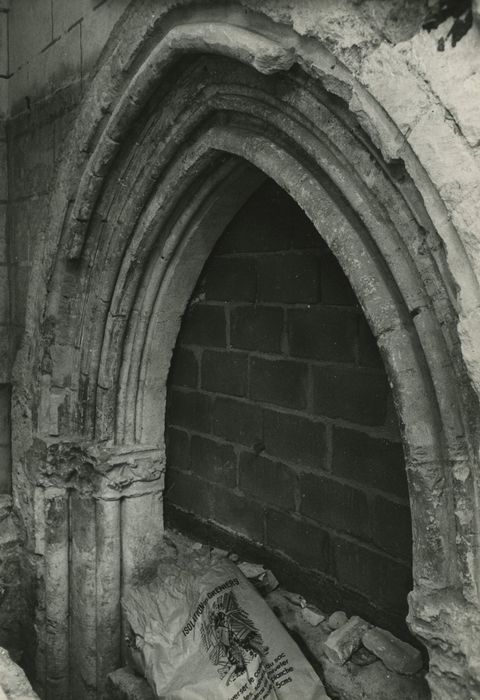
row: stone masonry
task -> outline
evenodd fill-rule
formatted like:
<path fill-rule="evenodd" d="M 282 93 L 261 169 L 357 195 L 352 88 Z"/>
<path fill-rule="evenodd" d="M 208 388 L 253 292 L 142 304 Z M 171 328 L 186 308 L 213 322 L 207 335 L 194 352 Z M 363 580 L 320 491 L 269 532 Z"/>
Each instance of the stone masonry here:
<path fill-rule="evenodd" d="M 479 698 L 480 574 L 479 550 L 480 234 L 479 160 L 480 38 L 477 4 L 402 0 L 326 1 L 194 0 L 0 0 L 0 642 L 25 666 L 44 700 L 102 698 L 107 674 L 122 663 L 120 601 L 122 587 L 153 565 L 163 529 L 163 478 L 175 441 L 165 450 L 168 374 L 182 319 L 205 264 L 227 226 L 268 177 L 289 194 L 324 240 L 325 249 L 287 247 L 270 254 L 286 260 L 267 266 L 267 251 L 216 251 L 204 290 L 197 292 L 185 318 L 198 335 L 180 339 L 168 392 L 168 412 L 181 454 L 189 440 L 188 459 L 220 446 L 229 469 L 197 476 L 227 499 L 208 504 L 207 516 L 218 523 L 218 536 L 231 535 L 232 522 L 282 565 L 293 579 L 299 568 L 286 544 L 308 524 L 328 549 L 328 570 L 316 571 L 325 589 L 369 607 L 374 586 L 342 585 L 349 574 L 339 560 L 361 550 L 371 558 L 363 582 L 381 561 L 409 570 L 405 542 L 409 509 L 412 522 L 412 584 L 408 599 L 407 627 L 428 649 L 428 680 L 434 700 Z M 395 482 L 372 485 L 384 472 L 353 472 L 337 436 L 343 430 L 342 446 L 362 456 L 366 441 L 397 467 Z M 283 415 L 303 428 L 324 425 L 315 435 L 320 461 L 313 464 L 310 438 L 302 442 L 303 458 L 289 454 L 281 423 Z M 372 379 L 368 416 L 352 401 L 352 413 L 318 390 L 334 377 L 342 395 Z M 311 297 L 316 263 L 325 292 L 338 293 L 335 258 L 348 279 L 356 300 L 334 305 Z M 340 494 L 365 511 L 365 530 L 351 533 L 353 523 L 330 506 Z M 327 318 L 330 305 L 337 310 L 325 345 L 309 329 L 309 316 Z M 380 528 L 385 503 L 402 511 L 402 537 Z M 257 331 L 258 309 L 272 309 L 267 340 Z M 359 307 L 378 345 L 393 399 L 384 404 L 387 383 Z M 187 524 L 205 527 L 190 505 L 174 512 Z M 273 473 L 295 488 L 270 490 L 263 477 Z M 279 544 L 271 541 L 272 518 L 288 526 Z M 405 467 L 410 508 L 397 482 Z M 324 371 L 335 345 L 335 375 Z M 313 493 L 329 500 L 319 509 L 311 503 Z M 247 404 L 260 419 L 245 421 Z M 183 479 L 193 481 L 193 471 L 176 470 Z M 393 429 L 397 412 L 400 436 Z"/>

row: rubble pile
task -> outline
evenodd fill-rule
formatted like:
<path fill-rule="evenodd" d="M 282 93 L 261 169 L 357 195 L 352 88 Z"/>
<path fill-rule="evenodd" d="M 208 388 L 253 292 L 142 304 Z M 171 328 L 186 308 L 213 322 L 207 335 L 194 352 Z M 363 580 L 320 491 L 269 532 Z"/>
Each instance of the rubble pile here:
<path fill-rule="evenodd" d="M 411 645 L 397 638 L 388 631 L 374 626 L 357 615 L 349 616 L 343 611 L 336 611 L 329 615 L 310 604 L 300 594 L 282 589 L 274 574 L 263 566 L 240 560 L 236 554 L 212 548 L 212 557 L 224 557 L 233 561 L 247 579 L 251 582 L 298 644 L 324 683 L 329 697 L 333 700 L 416 700 L 427 700 L 430 696 L 425 677 L 421 652 Z M 151 700 L 155 697 L 146 681 L 136 676 L 127 667 L 110 675 L 109 682 L 111 700 Z M 192 548 L 192 543 L 185 538 L 175 535 L 175 546 Z M 193 544 L 198 548 L 204 545 Z"/>

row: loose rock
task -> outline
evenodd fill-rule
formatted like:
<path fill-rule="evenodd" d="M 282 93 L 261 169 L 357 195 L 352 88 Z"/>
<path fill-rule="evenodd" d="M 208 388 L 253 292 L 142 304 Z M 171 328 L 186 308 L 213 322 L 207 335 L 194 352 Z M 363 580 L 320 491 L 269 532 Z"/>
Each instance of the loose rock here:
<path fill-rule="evenodd" d="M 295 605 L 300 606 L 298 607 L 305 608 L 307 604 L 307 603 L 304 597 L 299 594 L 293 592 L 285 591 L 284 590 L 283 594 L 285 598 Z"/>
<path fill-rule="evenodd" d="M 319 625 L 326 617 L 314 608 L 308 606 L 302 609 L 302 615 L 303 619 L 311 625 L 315 627 Z"/>
<path fill-rule="evenodd" d="M 422 657 L 420 651 L 411 645 L 398 639 L 392 634 L 386 630 L 376 627 L 365 632 L 362 641 L 365 647 L 377 656 L 389 670 L 408 675 L 414 674 L 422 668 L 423 664 Z"/>
<path fill-rule="evenodd" d="M 352 616 L 346 624 L 331 633 L 324 644 L 324 651 L 331 662 L 338 664 L 343 665 L 360 646 L 364 635 L 371 625 L 360 617 L 356 616 Z"/>
<path fill-rule="evenodd" d="M 345 625 L 348 620 L 346 613 L 342 611 L 337 611 L 329 616 L 327 623 L 331 630 L 335 630 Z"/>
<path fill-rule="evenodd" d="M 358 666 L 367 666 L 379 660 L 376 655 L 371 652 L 362 645 L 358 650 L 353 653 L 350 660 L 353 663 Z"/>

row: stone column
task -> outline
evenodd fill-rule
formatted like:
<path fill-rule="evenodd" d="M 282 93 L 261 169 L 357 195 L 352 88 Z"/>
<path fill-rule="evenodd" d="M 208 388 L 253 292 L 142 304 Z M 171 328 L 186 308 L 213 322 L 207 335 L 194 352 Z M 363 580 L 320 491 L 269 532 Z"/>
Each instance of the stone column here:
<path fill-rule="evenodd" d="M 51 442 L 45 449 L 46 458 L 39 467 L 35 495 L 37 575 L 40 586 L 36 617 L 38 636 L 37 666 L 41 693 L 45 700 L 63 700 L 68 697 L 80 700 L 103 698 L 106 675 L 121 665 L 122 639 L 121 593 L 129 581 L 155 566 L 158 545 L 163 531 L 163 458 L 158 448 L 139 446 L 102 448 L 75 443 Z"/>

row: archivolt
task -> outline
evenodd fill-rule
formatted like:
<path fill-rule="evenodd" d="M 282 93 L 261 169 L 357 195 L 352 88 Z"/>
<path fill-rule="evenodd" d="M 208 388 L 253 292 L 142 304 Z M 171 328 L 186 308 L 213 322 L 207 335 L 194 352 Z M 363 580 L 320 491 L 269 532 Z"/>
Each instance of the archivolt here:
<path fill-rule="evenodd" d="M 299 203 L 338 258 L 350 280 L 384 355 L 403 428 L 414 525 L 414 576 L 419 590 L 461 589 L 468 600 L 476 599 L 476 523 L 467 409 L 464 400 L 468 390 L 456 333 L 455 290 L 446 267 L 442 246 L 415 187 L 401 162 L 386 162 L 340 96 L 350 92 L 353 79 L 329 56 L 335 82 L 311 64 L 312 45 L 284 28 L 271 26 L 246 14 L 229 11 L 230 25 L 213 21 L 220 10 L 211 9 L 199 23 L 200 9 L 163 18 L 162 33 L 153 33 L 127 59 L 118 45 L 98 74 L 81 115 L 70 154 L 71 170 L 65 166 L 52 201 L 52 229 L 61 233 L 58 259 L 51 277 L 45 312 L 57 321 L 53 356 L 60 356 L 67 344 L 72 356 L 71 386 L 78 394 L 71 414 L 76 433 L 99 444 L 149 444 L 162 452 L 165 389 L 170 357 L 182 314 L 204 262 L 229 219 L 266 174 L 274 179 Z M 116 61 L 122 67 L 110 86 L 105 77 Z M 459 511 L 472 514 L 460 523 L 454 516 Z M 394 129 L 384 114 L 383 131 Z M 316 47 L 324 67 L 327 53 Z M 81 163 L 81 178 L 72 175 Z"/>

